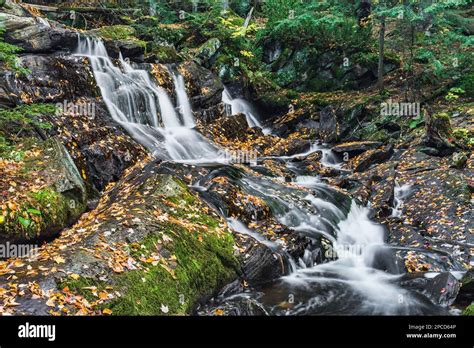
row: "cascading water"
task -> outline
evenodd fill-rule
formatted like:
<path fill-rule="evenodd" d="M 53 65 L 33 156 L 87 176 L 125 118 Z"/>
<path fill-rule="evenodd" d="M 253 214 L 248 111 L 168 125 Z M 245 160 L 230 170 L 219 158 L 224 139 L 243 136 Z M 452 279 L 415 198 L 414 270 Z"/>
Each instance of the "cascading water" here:
<path fill-rule="evenodd" d="M 172 72 L 173 79 L 176 92 L 177 96 L 177 101 L 179 106 L 178 109 L 182 117 L 185 126 L 191 128 L 195 126 L 191 105 L 185 89 L 185 85 L 184 80 L 182 75 Z"/>
<path fill-rule="evenodd" d="M 225 86 L 222 95 L 222 102 L 226 105 L 230 105 L 230 115 L 228 116 L 234 115 L 240 113 L 244 114 L 250 127 L 257 127 L 262 128 L 265 135 L 271 132 L 268 128 L 263 128 L 261 122 L 260 122 L 256 111 L 248 101 L 244 99 L 240 98 L 233 98 L 228 90 Z"/>
<path fill-rule="evenodd" d="M 276 219 L 283 225 L 308 237 L 315 242 L 324 240 L 333 250 L 334 259 L 314 266 L 313 249 L 307 249 L 302 258 L 296 262 L 283 250 L 283 254 L 290 265 L 290 274 L 260 289 L 258 295 L 246 293 L 242 296 L 257 296 L 259 303 L 271 314 L 413 314 L 425 312 L 425 304 L 421 304 L 407 291 L 394 284 L 398 276 L 374 267 L 376 259 L 389 248 L 383 243 L 383 228 L 368 219 L 368 209 L 347 202 L 339 196 L 337 191 L 317 179 L 300 176 L 295 182 L 302 187 L 285 185 L 263 176 L 246 174 L 236 181 L 246 193 L 261 197 L 267 203 Z M 91 38 L 79 38 L 77 54 L 88 57 L 104 101 L 114 120 L 118 122 L 137 140 L 157 155 L 166 153 L 167 158 L 179 162 L 190 162 L 196 164 L 219 161 L 218 149 L 193 129 L 194 121 L 191 106 L 187 96 L 182 76 L 172 71 L 177 103 L 175 107 L 165 90 L 153 82 L 146 71 L 135 68 L 120 57 L 116 66 L 110 59 L 102 42 Z M 232 114 L 240 112 L 245 114 L 251 126 L 260 126 L 260 122 L 253 112 L 251 106 L 244 99 L 232 99 L 228 91 L 224 89 L 223 102 L 232 106 Z M 279 245 L 265 239 L 236 220 L 228 219 L 229 225 L 237 231 L 251 236 L 274 250 L 279 249 Z M 290 294 L 295 296 L 295 306 L 282 309 L 279 304 L 287 300 Z M 338 166 L 326 157 L 322 164 Z M 325 152 L 325 148 L 313 148 L 308 152 L 321 151 Z M 197 185 L 205 192 L 206 187 Z M 230 301 L 240 297 L 234 295 Z"/>
<path fill-rule="evenodd" d="M 214 162 L 218 157 L 217 148 L 208 141 L 192 128 L 194 124 L 191 107 L 184 88 L 184 82 L 181 76 L 173 74 L 177 94 L 178 108 L 181 112 L 182 117 L 177 113 L 168 95 L 164 89 L 152 82 L 147 71 L 134 68 L 121 57 L 119 59 L 119 66 L 114 65 L 107 53 L 105 46 L 100 40 L 87 37 L 79 37 L 77 55 L 87 56 L 90 61 L 97 84 L 101 91 L 103 99 L 114 120 L 118 122 L 139 142 L 145 146 L 156 155 L 163 156 L 164 152 L 167 157 L 176 161 L 199 163 Z"/>
<path fill-rule="evenodd" d="M 412 190 L 412 189 L 411 185 L 407 185 L 407 184 L 400 186 L 398 182 L 395 182 L 394 193 L 394 207 L 393 205 L 391 216 L 394 217 L 401 217 L 402 213 L 403 205 L 403 200 L 407 198 L 410 194 Z"/>

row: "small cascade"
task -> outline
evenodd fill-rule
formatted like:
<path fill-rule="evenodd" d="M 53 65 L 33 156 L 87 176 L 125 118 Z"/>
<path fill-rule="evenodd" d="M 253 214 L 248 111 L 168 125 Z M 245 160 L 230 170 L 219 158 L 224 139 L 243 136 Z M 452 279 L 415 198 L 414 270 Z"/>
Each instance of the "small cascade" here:
<path fill-rule="evenodd" d="M 186 92 L 184 80 L 183 76 L 175 72 L 171 71 L 172 76 L 177 97 L 178 108 L 178 112 L 181 114 L 184 126 L 191 128 L 195 126 L 195 124 L 191 105 L 188 96 Z"/>
<path fill-rule="evenodd" d="M 400 218 L 402 214 L 403 206 L 403 202 L 412 192 L 412 186 L 407 184 L 400 186 L 398 182 L 395 182 L 394 193 L 394 198 L 391 216 L 392 217 Z"/>
<path fill-rule="evenodd" d="M 321 151 L 322 155 L 321 160 L 321 164 L 327 167 L 338 169 L 340 169 L 342 164 L 341 160 L 333 153 L 331 149 L 329 149 L 323 145 L 314 145 L 310 148 L 314 151 Z"/>
<path fill-rule="evenodd" d="M 268 129 L 263 127 L 260 122 L 256 111 L 248 101 L 242 98 L 233 98 L 228 90 L 225 86 L 222 95 L 222 101 L 226 106 L 226 112 L 229 116 L 241 113 L 246 116 L 247 122 L 250 127 L 257 127 L 262 128 L 264 134 L 269 134 L 271 131 Z"/>

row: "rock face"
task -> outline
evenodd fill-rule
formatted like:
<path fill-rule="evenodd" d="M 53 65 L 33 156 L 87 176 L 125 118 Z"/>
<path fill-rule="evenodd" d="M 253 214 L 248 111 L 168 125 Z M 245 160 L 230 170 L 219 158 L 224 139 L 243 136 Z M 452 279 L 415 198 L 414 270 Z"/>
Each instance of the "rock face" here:
<path fill-rule="evenodd" d="M 84 215 L 78 223 L 52 242 L 40 248 L 38 260 L 33 263 L 28 276 L 22 277 L 19 281 L 34 284 L 36 299 L 31 299 L 33 293 L 28 291 L 18 299 L 20 304 L 15 309 L 16 313 L 43 314 L 49 313 L 68 314 L 105 314 L 142 315 L 185 314 L 190 312 L 199 300 L 206 298 L 235 278 L 239 267 L 234 255 L 234 241 L 224 222 L 194 195 L 190 193 L 183 183 L 169 175 L 159 173 L 159 164 L 154 162 L 144 166 L 137 166 L 113 188 L 109 189 L 101 199 L 98 208 Z M 84 301 L 92 294 L 86 284 L 111 294 L 92 303 Z M 38 279 L 39 269 L 51 269 L 54 263 L 59 263 L 63 272 L 42 272 Z M 64 301 L 72 297 L 75 301 Z M 59 248 L 65 244 L 68 248 Z"/>
<path fill-rule="evenodd" d="M 64 112 L 46 116 L 54 128 L 48 132 L 57 136 L 68 147 L 72 157 L 82 173 L 87 182 L 99 191 L 103 190 L 108 183 L 118 180 L 126 169 L 138 161 L 144 161 L 148 155 L 145 149 L 131 138 L 110 116 L 103 102 L 94 98 L 83 98 L 74 101 L 76 105 L 90 105 L 94 111 L 93 115 L 70 112 L 66 108 Z"/>
<path fill-rule="evenodd" d="M 21 57 L 20 62 L 23 67 L 33 72 L 25 76 L 12 77 L 7 71 L 2 73 L 10 78 L 4 83 L 0 84 L 4 92 L 0 96 L 0 100 L 9 100 L 12 104 L 31 103 L 66 103 L 73 102 L 78 96 L 87 97 L 95 97 L 101 95 L 96 85 L 92 71 L 88 68 L 87 59 L 69 56 L 55 55 L 32 55 L 28 54 Z"/>
<path fill-rule="evenodd" d="M 16 147 L 25 153 L 23 160 L 14 160 L 2 159 L 2 167 L 6 167 L 5 176 L 1 178 L 2 200 L 1 207 L 0 242 L 4 243 L 8 241 L 12 243 L 43 240 L 54 236 L 64 227 L 76 221 L 86 208 L 87 194 L 85 184 L 79 172 L 64 146 L 56 139 L 52 138 L 41 143 L 31 139 Z"/>
<path fill-rule="evenodd" d="M 338 124 L 336 112 L 332 106 L 326 106 L 320 113 L 319 136 L 321 140 L 326 143 L 330 143 L 336 141 L 338 134 Z"/>
<path fill-rule="evenodd" d="M 349 162 L 355 172 L 363 171 L 367 169 L 371 166 L 375 164 L 383 162 L 387 160 L 392 156 L 393 152 L 393 148 L 390 144 L 382 148 L 370 150 L 354 158 Z"/>
<path fill-rule="evenodd" d="M 50 53 L 55 51 L 75 48 L 77 41 L 77 34 L 73 31 L 61 28 L 53 24 L 46 24 L 33 17 L 22 17 L 10 14 L 2 14 L 2 21 L 6 31 L 5 38 L 6 42 L 14 44 L 22 48 L 25 53 Z"/>
<path fill-rule="evenodd" d="M 347 142 L 338 144 L 330 149 L 339 154 L 347 153 L 351 157 L 358 155 L 370 149 L 376 148 L 382 145 L 382 142 L 368 141 L 356 141 L 352 142 Z"/>
<path fill-rule="evenodd" d="M 217 38 L 211 38 L 200 46 L 197 51 L 195 59 L 202 65 L 209 67 L 213 65 L 216 54 L 221 46 L 221 41 Z"/>
<path fill-rule="evenodd" d="M 186 84 L 187 92 L 190 98 L 194 110 L 207 109 L 220 103 L 222 98 L 223 85 L 220 79 L 214 74 L 211 71 L 204 68 L 191 61 L 187 61 L 178 65 L 177 68 L 184 78 Z"/>

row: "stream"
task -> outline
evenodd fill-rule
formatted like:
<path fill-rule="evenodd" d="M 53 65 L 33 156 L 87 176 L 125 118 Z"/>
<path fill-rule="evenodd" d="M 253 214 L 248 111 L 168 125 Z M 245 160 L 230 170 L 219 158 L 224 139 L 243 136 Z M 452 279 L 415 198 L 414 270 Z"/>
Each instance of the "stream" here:
<path fill-rule="evenodd" d="M 110 59 L 102 42 L 94 38 L 80 37 L 76 54 L 88 57 L 103 98 L 112 117 L 124 127 L 134 139 L 146 147 L 157 157 L 170 161 L 210 167 L 211 174 L 226 176 L 245 193 L 261 198 L 270 208 L 271 212 L 279 223 L 308 238 L 312 241 L 300 259 L 293 259 L 285 250 L 284 245 L 269 240 L 237 219 L 226 216 L 229 227 L 240 233 L 251 236 L 271 249 L 281 253 L 289 267 L 288 274 L 275 281 L 253 289 L 218 297 L 200 307 L 196 313 L 203 315 L 209 314 L 218 306 L 234 307 L 235 314 L 308 315 L 357 314 L 363 315 L 380 314 L 386 315 L 446 314 L 446 309 L 435 305 L 425 296 L 400 285 L 401 274 L 395 264 L 394 250 L 384 242 L 386 232 L 384 227 L 370 220 L 370 209 L 360 205 L 316 177 L 306 175 L 290 160 L 296 156 L 278 157 L 289 169 L 297 174 L 290 186 L 280 179 L 266 175 L 256 166 L 247 171 L 228 163 L 220 155 L 219 147 L 211 142 L 196 131 L 191 105 L 186 92 L 183 77 L 171 69 L 176 95 L 176 106 L 164 89 L 153 82 L 146 71 L 135 68 L 120 57 L 116 66 Z M 224 89 L 222 100 L 227 105 L 228 117 L 236 113 L 243 113 L 251 127 L 262 127 L 258 115 L 249 103 L 243 99 L 233 98 L 228 90 Z M 319 151 L 323 152 L 322 165 L 339 168 L 338 159 L 332 156 L 330 150 L 321 145 L 314 145 L 308 153 Z M 400 207 L 406 187 L 397 191 L 397 205 L 394 209 L 394 215 L 400 214 Z M 207 182 L 194 182 L 192 187 L 205 197 Z M 271 129 L 264 129 L 265 134 L 271 133 Z M 243 302 L 246 309 L 242 310 Z"/>

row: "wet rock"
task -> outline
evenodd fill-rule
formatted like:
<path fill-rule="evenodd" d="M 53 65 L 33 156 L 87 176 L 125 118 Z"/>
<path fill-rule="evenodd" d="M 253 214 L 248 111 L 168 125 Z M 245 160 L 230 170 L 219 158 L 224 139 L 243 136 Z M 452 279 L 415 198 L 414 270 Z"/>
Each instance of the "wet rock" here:
<path fill-rule="evenodd" d="M 228 139 L 242 138 L 242 136 L 246 133 L 248 128 L 248 124 L 245 115 L 240 113 L 235 115 L 222 117 L 216 120 L 212 125 L 213 128 Z"/>
<path fill-rule="evenodd" d="M 61 28 L 54 22 L 49 26 L 41 22 L 37 19 L 33 17 L 22 17 L 10 14 L 4 14 L 2 21 L 6 31 L 5 36 L 5 41 L 16 45 L 22 48 L 25 53 L 49 53 L 61 50 L 74 49 L 77 43 L 77 36 L 76 32 L 66 29 Z"/>
<path fill-rule="evenodd" d="M 331 150 L 339 154 L 348 153 L 350 157 L 358 155 L 368 150 L 376 148 L 382 145 L 380 142 L 372 141 L 356 141 L 352 142 L 347 142 L 336 145 L 331 148 Z"/>
<path fill-rule="evenodd" d="M 177 68 L 184 78 L 186 85 L 187 92 L 194 110 L 197 111 L 202 109 L 206 109 L 220 103 L 222 98 L 223 85 L 220 79 L 213 73 L 205 68 L 200 66 L 194 62 L 189 61 L 178 64 Z"/>
<path fill-rule="evenodd" d="M 207 124 L 212 123 L 218 119 L 227 116 L 225 111 L 225 107 L 224 103 L 220 103 L 205 109 L 199 110 L 195 112 L 194 111 L 194 115 L 195 119 L 199 119 L 202 123 L 206 125 Z"/>
<path fill-rule="evenodd" d="M 330 143 L 336 141 L 338 136 L 338 123 L 336 113 L 332 106 L 327 106 L 320 112 L 319 131 L 319 136 L 322 142 L 326 143 Z"/>
<path fill-rule="evenodd" d="M 359 172 L 367 170 L 371 166 L 375 164 L 383 162 L 389 159 L 393 154 L 393 148 L 390 144 L 382 148 L 369 150 L 358 156 L 350 160 L 349 164 L 355 172 Z"/>
<path fill-rule="evenodd" d="M 53 55 L 25 55 L 20 58 L 21 65 L 32 72 L 25 76 L 19 76 L 5 83 L 0 83 L 1 88 L 10 94 L 10 98 L 17 104 L 24 102 L 31 103 L 68 103 L 74 101 L 78 96 L 89 97 L 96 97 L 100 93 L 95 83 L 95 79 L 91 70 L 86 63 L 85 58 L 69 56 Z"/>
<path fill-rule="evenodd" d="M 273 251 L 267 246 L 257 241 L 251 237 L 242 235 L 236 234 L 236 242 L 239 247 L 243 249 L 241 262 L 243 275 L 243 278 L 253 287 L 269 282 L 282 276 L 288 273 L 288 268 L 282 255 Z"/>
<path fill-rule="evenodd" d="M 128 58 L 134 61 L 139 62 L 143 62 L 144 58 L 145 46 L 140 42 L 132 40 L 105 40 L 104 44 L 110 57 L 115 58 L 119 58 L 120 54 L 121 54 L 123 58 Z"/>
<path fill-rule="evenodd" d="M 402 281 L 402 286 L 418 291 L 430 299 L 434 303 L 445 307 L 451 305 L 454 301 L 460 288 L 460 284 L 452 274 L 448 272 L 443 272 L 432 278 L 427 278 L 425 277 L 421 278 L 417 277 Z"/>
<path fill-rule="evenodd" d="M 269 315 L 269 314 L 262 305 L 255 299 L 245 294 L 242 294 L 231 298 L 227 298 L 217 303 L 212 302 L 198 312 L 201 315 L 207 315 L 214 316 L 218 315 L 235 316 L 258 316 Z"/>

